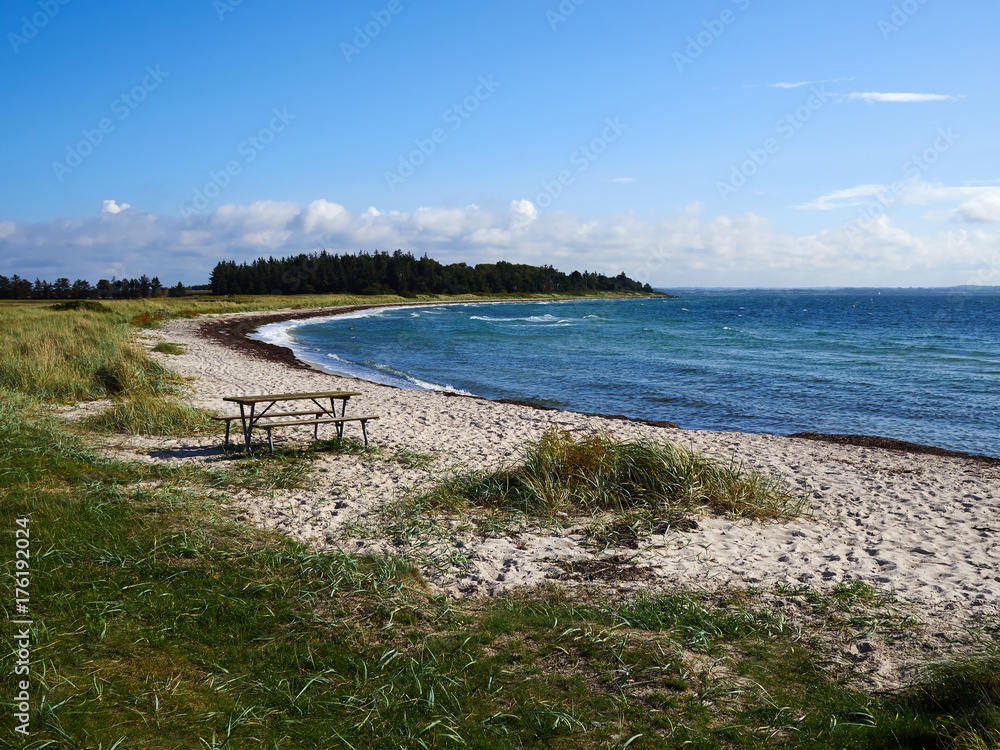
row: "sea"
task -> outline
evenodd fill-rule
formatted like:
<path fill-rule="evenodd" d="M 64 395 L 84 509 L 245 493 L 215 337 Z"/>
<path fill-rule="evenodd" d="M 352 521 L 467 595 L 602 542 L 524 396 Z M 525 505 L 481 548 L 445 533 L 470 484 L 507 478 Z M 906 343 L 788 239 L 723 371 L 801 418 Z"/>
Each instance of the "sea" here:
<path fill-rule="evenodd" d="M 404 388 L 442 390 L 530 402 L 575 411 L 673 422 L 688 429 L 789 434 L 799 432 L 875 435 L 1000 458 L 1000 291 L 952 290 L 847 289 L 833 290 L 667 290 L 674 298 L 475 303 L 385 308 L 265 326 L 256 335 L 263 340 L 292 348 L 297 357 L 329 371 Z"/>

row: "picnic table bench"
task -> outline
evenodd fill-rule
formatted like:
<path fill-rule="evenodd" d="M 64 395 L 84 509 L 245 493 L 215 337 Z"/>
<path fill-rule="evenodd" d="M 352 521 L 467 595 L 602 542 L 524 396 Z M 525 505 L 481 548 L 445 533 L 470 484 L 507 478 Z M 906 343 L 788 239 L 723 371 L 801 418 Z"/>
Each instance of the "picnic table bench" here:
<path fill-rule="evenodd" d="M 228 445 L 232 421 L 240 420 L 245 444 L 249 451 L 253 428 L 263 429 L 267 432 L 269 449 L 273 452 L 272 429 L 297 426 L 313 426 L 314 438 L 318 438 L 318 427 L 322 424 L 335 424 L 338 438 L 343 438 L 344 423 L 354 421 L 360 422 L 366 448 L 368 444 L 366 422 L 378 419 L 376 415 L 346 415 L 347 400 L 355 396 L 361 396 L 361 392 L 337 391 L 323 391 L 319 392 L 271 394 L 225 397 L 224 401 L 239 404 L 240 416 L 213 417 L 219 421 L 224 421 L 226 425 L 225 445 Z M 318 409 L 269 412 L 278 402 L 311 401 Z M 340 415 L 337 414 L 336 403 L 339 399 L 341 403 Z M 288 417 L 299 417 L 299 419 L 281 420 Z M 266 404 L 259 412 L 258 405 Z M 329 400 L 329 409 L 324 403 Z"/>

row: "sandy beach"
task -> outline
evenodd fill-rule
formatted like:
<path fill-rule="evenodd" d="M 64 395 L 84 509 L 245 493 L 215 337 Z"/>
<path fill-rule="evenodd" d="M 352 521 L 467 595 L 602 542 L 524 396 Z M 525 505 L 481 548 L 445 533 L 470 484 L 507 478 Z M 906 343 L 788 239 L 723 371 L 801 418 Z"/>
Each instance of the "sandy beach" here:
<path fill-rule="evenodd" d="M 855 579 L 895 594 L 895 610 L 919 622 L 910 651 L 932 651 L 995 636 L 1000 607 L 1000 464 L 961 457 L 929 455 L 768 435 L 700 432 L 425 391 L 398 389 L 328 374 L 290 360 L 290 354 L 219 335 L 219 324 L 242 320 L 242 332 L 276 316 L 240 316 L 173 321 L 142 337 L 146 347 L 166 340 L 186 346 L 184 355 L 152 355 L 188 379 L 193 403 L 224 413 L 238 413 L 221 399 L 230 395 L 343 389 L 363 392 L 350 408 L 381 416 L 369 426 L 372 444 L 383 450 L 381 456 L 320 455 L 305 488 L 231 497 L 239 518 L 321 548 L 401 554 L 416 560 L 429 587 L 453 597 L 491 596 L 508 590 L 550 585 L 596 587 L 609 591 L 692 589 L 706 592 L 748 591 L 794 613 L 797 600 L 790 593 L 803 587 L 822 593 Z M 406 494 L 456 470 L 490 468 L 515 459 L 521 447 L 553 425 L 572 431 L 602 430 L 624 438 L 649 438 L 674 442 L 719 458 L 781 476 L 809 498 L 804 516 L 790 523 L 739 522 L 719 517 L 699 518 L 696 530 L 669 530 L 640 541 L 637 548 L 596 550 L 585 538 L 586 519 L 567 518 L 553 529 L 524 527 L 492 534 L 462 519 L 413 518 L 408 532 L 384 533 L 401 522 L 396 509 Z M 204 462 L 222 454 L 219 436 L 175 439 L 129 438 L 117 447 L 152 462 Z M 905 659 L 880 660 L 871 645 L 843 644 L 843 656 L 869 662 L 874 682 L 896 682 Z M 434 456 L 427 469 L 408 468 L 388 457 L 402 449 Z M 308 443 L 309 431 L 288 429 L 274 433 L 276 443 Z M 347 425 L 348 437 L 360 432 L 355 425 Z M 295 318 L 321 311 L 297 311 Z M 607 566 L 580 564 L 597 560 Z"/>

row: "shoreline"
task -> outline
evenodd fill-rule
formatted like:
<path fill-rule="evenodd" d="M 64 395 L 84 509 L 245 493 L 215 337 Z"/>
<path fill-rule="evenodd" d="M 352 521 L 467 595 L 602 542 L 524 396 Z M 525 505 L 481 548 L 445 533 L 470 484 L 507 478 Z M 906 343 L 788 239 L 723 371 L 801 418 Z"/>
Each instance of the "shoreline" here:
<path fill-rule="evenodd" d="M 203 321 L 198 327 L 199 333 L 209 340 L 244 355 L 298 369 L 316 370 L 329 374 L 335 374 L 297 358 L 292 349 L 251 338 L 249 334 L 266 325 L 300 319 L 331 317 L 375 309 L 465 304 L 520 302 L 537 301 L 529 299 L 510 300 L 476 300 L 385 303 L 327 308 L 314 308 L 284 313 L 238 313 L 223 320 Z M 800 432 L 787 434 L 765 433 L 739 433 L 744 434 L 762 434 L 841 445 L 897 451 L 912 454 L 965 459 L 993 466 L 1000 465 L 1000 458 L 954 450 L 875 435 Z M 682 430 L 687 429 L 671 421 L 574 411 L 547 406 L 520 399 L 491 399 L 473 394 L 434 391 L 450 397 L 478 399 L 500 404 L 516 405 L 543 411 L 555 411 L 636 423 L 661 428 Z M 373 382 L 345 375 L 339 376 L 367 383 Z M 571 298 L 566 301 L 585 301 L 590 298 Z M 379 384 L 393 389 L 397 386 Z"/>

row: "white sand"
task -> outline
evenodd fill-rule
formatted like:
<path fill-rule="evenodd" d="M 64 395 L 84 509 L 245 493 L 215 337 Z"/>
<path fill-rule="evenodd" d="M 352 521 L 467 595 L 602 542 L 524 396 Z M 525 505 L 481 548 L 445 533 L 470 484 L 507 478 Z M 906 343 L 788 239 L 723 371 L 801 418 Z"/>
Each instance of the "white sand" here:
<path fill-rule="evenodd" d="M 381 415 L 378 422 L 368 423 L 372 443 L 390 455 L 401 447 L 437 456 L 429 471 L 406 469 L 395 462 L 364 457 L 322 456 L 307 488 L 254 496 L 245 492 L 234 498 L 245 520 L 315 545 L 362 551 L 396 551 L 435 561 L 422 569 L 428 584 L 451 595 L 486 595 L 513 588 L 547 584 L 561 576 L 565 585 L 574 585 L 554 561 L 591 559 L 596 552 L 583 544 L 583 519 L 568 519 L 565 528 L 483 538 L 467 524 L 429 522 L 416 538 L 395 547 L 386 539 L 365 538 L 357 529 L 374 524 L 369 514 L 390 506 L 405 490 L 457 466 L 484 469 L 512 459 L 525 441 L 539 437 L 552 423 L 573 430 L 602 430 L 627 438 L 660 438 L 783 476 L 809 494 L 808 516 L 793 523 L 761 524 L 705 517 L 697 530 L 654 536 L 638 550 L 607 550 L 604 555 L 627 555 L 642 573 L 638 581 L 609 583 L 610 590 L 639 587 L 664 591 L 677 586 L 706 590 L 749 589 L 781 596 L 781 586 L 807 586 L 821 592 L 854 578 L 891 591 L 930 630 L 979 632 L 1000 614 L 1000 468 L 966 460 L 844 446 L 766 435 L 676 430 L 422 391 L 403 390 L 250 358 L 199 337 L 196 321 L 173 321 L 149 338 L 186 344 L 186 355 L 157 355 L 165 364 L 191 379 L 194 403 L 225 413 L 239 413 L 221 397 L 240 394 L 342 389 L 364 392 L 349 405 L 354 411 Z M 149 461 L 204 461 L 222 453 L 219 438 L 134 440 L 129 444 Z M 275 432 L 276 442 L 308 440 L 309 431 L 287 429 Z M 951 637 L 939 631 L 940 641 L 924 648 L 945 648 Z M 347 435 L 361 437 L 357 425 L 347 425 Z"/>

